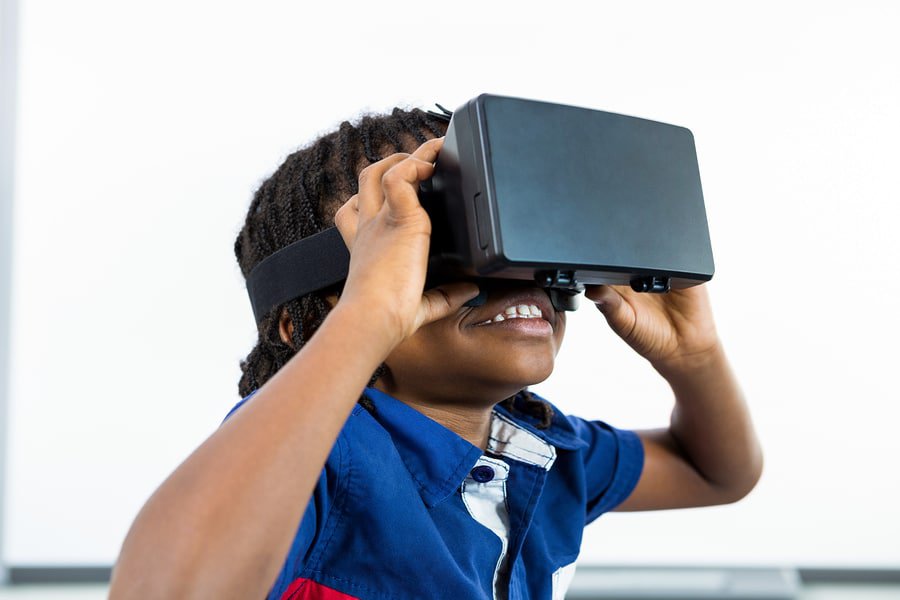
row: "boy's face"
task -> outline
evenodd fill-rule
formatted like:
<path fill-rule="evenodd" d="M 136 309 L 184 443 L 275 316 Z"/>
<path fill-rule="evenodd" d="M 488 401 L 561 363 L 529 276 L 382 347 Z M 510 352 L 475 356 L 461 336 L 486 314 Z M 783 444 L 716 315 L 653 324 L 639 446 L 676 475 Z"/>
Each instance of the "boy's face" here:
<path fill-rule="evenodd" d="M 478 307 L 463 307 L 454 314 L 424 326 L 397 347 L 385 361 L 390 371 L 376 383 L 376 387 L 402 400 L 445 404 L 492 405 L 513 395 L 526 386 L 543 381 L 550 375 L 564 336 L 566 319 L 565 312 L 555 310 L 546 291 L 527 281 L 495 281 L 488 289 L 487 303 Z"/>

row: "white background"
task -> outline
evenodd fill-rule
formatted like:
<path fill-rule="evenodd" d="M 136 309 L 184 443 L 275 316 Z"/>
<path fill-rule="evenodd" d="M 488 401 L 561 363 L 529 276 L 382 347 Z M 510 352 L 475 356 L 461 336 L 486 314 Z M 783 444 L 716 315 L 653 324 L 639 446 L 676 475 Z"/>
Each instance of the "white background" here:
<path fill-rule="evenodd" d="M 453 109 L 481 91 L 565 103 L 639 116 L 689 127 L 695 134 L 717 271 L 709 287 L 721 337 L 750 404 L 766 454 L 765 476 L 749 498 L 726 508 L 606 515 L 587 530 L 581 563 L 900 567 L 900 448 L 897 373 L 898 171 L 900 164 L 900 13 L 895 2 L 599 3 L 465 2 L 422 4 L 153 2 L 22 0 L 14 233 L 10 410 L 4 560 L 7 564 L 110 564 L 136 512 L 159 483 L 213 430 L 237 398 L 238 364 L 254 343 L 254 323 L 232 247 L 253 192 L 291 151 L 366 109 L 443 104 Z M 535 389 L 567 411 L 627 428 L 665 426 L 673 400 L 665 382 L 608 329 L 602 316 L 587 301 L 571 320 L 555 374 Z"/>

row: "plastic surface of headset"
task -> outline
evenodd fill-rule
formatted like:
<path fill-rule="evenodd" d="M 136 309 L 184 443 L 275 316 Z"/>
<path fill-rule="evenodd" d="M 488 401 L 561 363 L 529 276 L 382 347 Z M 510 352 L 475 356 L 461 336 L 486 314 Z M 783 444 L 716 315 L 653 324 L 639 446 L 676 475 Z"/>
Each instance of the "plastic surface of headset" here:
<path fill-rule="evenodd" d="M 521 280 L 547 289 L 556 310 L 575 310 L 585 284 L 630 285 L 635 291 L 661 293 L 710 281 L 715 271 L 693 137 L 688 128 L 578 107 L 482 94 L 451 113 L 437 114 L 450 120 L 433 178 L 421 185 L 420 200 L 433 222 L 426 290 L 445 281 L 472 280 L 482 285 L 482 294 L 467 305 L 483 304 L 493 284 L 501 280 Z M 247 285 L 257 323 L 273 306 L 345 280 L 350 256 L 337 230 L 333 228 L 290 245 L 262 261 L 248 277 Z"/>

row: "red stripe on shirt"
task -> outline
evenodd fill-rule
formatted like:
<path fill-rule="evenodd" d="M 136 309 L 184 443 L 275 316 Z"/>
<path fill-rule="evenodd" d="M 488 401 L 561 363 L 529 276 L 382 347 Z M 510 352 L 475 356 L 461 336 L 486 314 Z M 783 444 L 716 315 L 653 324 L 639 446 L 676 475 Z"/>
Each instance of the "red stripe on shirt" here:
<path fill-rule="evenodd" d="M 306 578 L 299 578 L 294 581 L 291 584 L 281 597 L 281 600 L 359 600 L 357 597 L 351 596 L 325 586 Z"/>

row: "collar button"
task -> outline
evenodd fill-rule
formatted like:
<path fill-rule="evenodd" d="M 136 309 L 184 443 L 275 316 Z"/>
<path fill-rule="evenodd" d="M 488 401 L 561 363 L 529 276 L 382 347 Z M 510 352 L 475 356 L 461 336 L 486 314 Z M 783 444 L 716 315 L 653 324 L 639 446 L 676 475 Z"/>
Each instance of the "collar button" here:
<path fill-rule="evenodd" d="M 491 481 L 495 475 L 493 468 L 486 465 L 479 465 L 472 469 L 471 474 L 472 478 L 477 482 L 484 483 Z"/>

